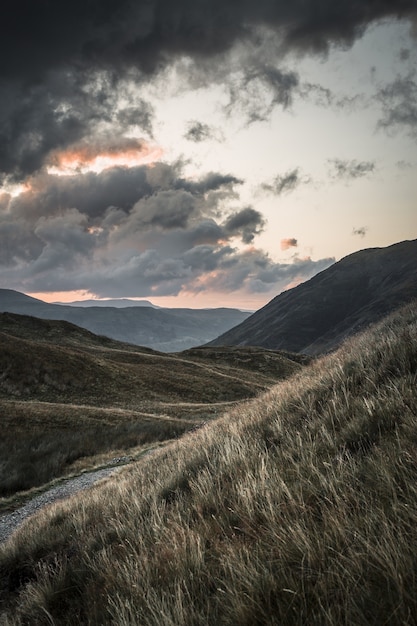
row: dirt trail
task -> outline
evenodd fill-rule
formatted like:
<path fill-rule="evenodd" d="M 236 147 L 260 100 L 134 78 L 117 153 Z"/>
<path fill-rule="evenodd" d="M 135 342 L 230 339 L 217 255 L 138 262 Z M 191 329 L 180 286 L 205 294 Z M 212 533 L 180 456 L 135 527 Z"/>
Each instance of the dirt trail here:
<path fill-rule="evenodd" d="M 103 468 L 84 473 L 78 476 L 67 479 L 58 485 L 54 486 L 26 503 L 11 513 L 0 514 L 0 543 L 8 539 L 19 526 L 29 517 L 42 508 L 54 502 L 68 497 L 78 492 L 88 488 L 101 479 L 119 471 L 130 459 L 122 458 L 118 459 L 113 459 L 108 467 Z"/>

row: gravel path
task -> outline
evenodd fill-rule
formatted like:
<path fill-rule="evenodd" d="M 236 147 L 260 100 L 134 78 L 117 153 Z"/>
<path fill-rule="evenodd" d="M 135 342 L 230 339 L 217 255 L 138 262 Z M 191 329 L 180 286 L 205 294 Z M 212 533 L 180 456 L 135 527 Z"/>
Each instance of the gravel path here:
<path fill-rule="evenodd" d="M 63 499 L 77 492 L 88 488 L 99 480 L 115 472 L 119 471 L 122 467 L 117 467 L 117 463 L 125 465 L 128 458 L 112 459 L 112 466 L 90 472 L 87 472 L 78 476 L 67 480 L 61 484 L 53 487 L 47 491 L 35 497 L 24 505 L 12 512 L 4 515 L 0 515 L 0 543 L 9 538 L 12 534 L 23 522 L 26 519 L 45 506 L 58 500 Z"/>

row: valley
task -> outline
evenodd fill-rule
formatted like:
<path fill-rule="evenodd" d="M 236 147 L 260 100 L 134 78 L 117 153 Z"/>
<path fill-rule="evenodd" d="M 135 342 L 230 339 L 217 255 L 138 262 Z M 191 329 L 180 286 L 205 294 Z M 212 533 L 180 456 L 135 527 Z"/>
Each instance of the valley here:
<path fill-rule="evenodd" d="M 5 313 L 0 315 L 0 424 L 4 434 L 0 443 L 0 458 L 4 459 L 0 471 L 0 495 L 8 498 L 15 492 L 38 486 L 77 468 L 88 468 L 122 451 L 176 438 L 221 414 L 232 405 L 257 395 L 300 369 L 303 359 L 296 355 L 254 348 L 232 349 L 195 349 L 184 353 L 166 354 L 100 337 L 66 322 L 53 321 Z"/>

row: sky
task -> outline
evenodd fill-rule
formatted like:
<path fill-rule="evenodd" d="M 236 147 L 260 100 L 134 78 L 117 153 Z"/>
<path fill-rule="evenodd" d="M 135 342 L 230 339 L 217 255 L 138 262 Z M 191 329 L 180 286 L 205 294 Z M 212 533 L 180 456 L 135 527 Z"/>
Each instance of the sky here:
<path fill-rule="evenodd" d="M 285 289 L 303 282 L 341 258 L 363 248 L 387 246 L 403 240 L 417 238 L 417 0 L 227 0 L 97 0 L 54 3 L 47 0 L 3 0 L 0 45 L 0 288 L 14 289 L 51 302 L 96 298 L 143 298 L 161 306 L 197 308 L 227 306 L 256 310 Z"/>

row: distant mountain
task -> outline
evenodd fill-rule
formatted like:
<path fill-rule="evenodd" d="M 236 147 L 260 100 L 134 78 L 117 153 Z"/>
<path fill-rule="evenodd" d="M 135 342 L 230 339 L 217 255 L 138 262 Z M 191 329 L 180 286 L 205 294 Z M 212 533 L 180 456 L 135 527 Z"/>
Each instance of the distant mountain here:
<path fill-rule="evenodd" d="M 417 240 L 403 242 L 384 248 L 366 249 L 349 255 L 304 283 L 279 295 L 239 325 L 206 344 L 211 346 L 250 345 L 316 355 L 332 350 L 347 337 L 373 323 L 399 306 L 417 297 Z"/>
<path fill-rule="evenodd" d="M 234 309 L 223 308 L 211 309 L 156 309 L 149 306 L 132 306 L 121 308 L 100 306 L 88 307 L 50 304 L 13 290 L 0 289 L 0 312 L 15 313 L 53 320 L 65 320 L 99 335 L 103 335 L 117 340 L 151 348 L 165 352 L 175 352 L 190 348 L 207 342 L 246 319 L 251 313 Z"/>
<path fill-rule="evenodd" d="M 66 306 L 89 307 L 98 307 L 96 306 L 105 307 L 125 308 L 128 307 L 142 307 L 144 306 L 154 308 L 161 308 L 146 300 L 119 299 L 115 299 L 99 300 L 90 299 L 88 300 L 84 300 L 65 303 Z M 55 304 L 61 305 L 64 303 L 56 302 Z"/>

